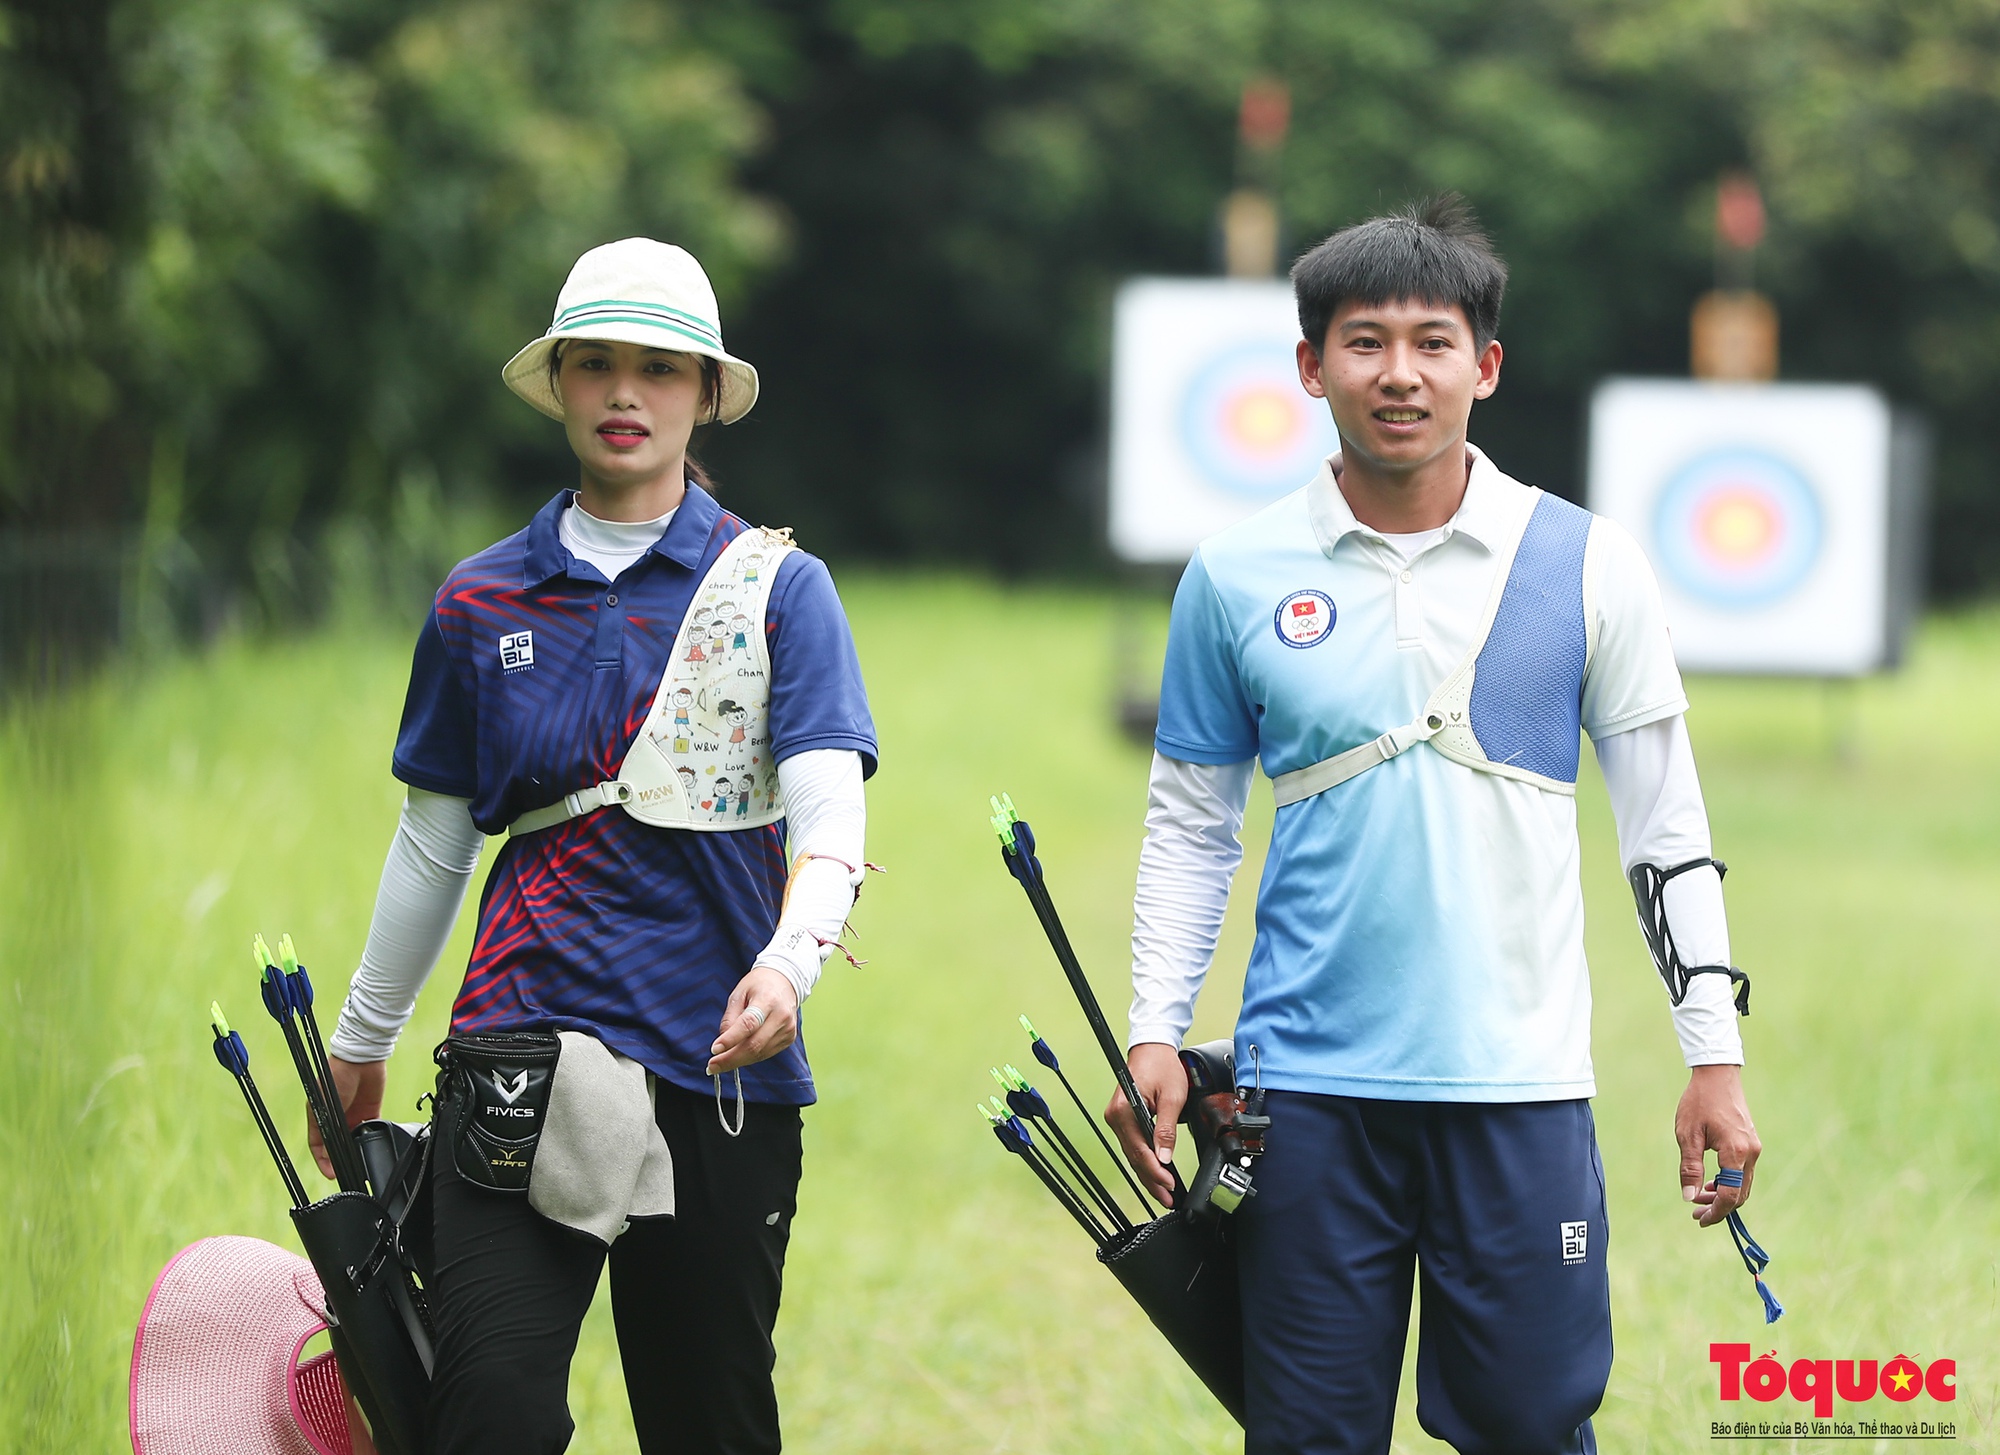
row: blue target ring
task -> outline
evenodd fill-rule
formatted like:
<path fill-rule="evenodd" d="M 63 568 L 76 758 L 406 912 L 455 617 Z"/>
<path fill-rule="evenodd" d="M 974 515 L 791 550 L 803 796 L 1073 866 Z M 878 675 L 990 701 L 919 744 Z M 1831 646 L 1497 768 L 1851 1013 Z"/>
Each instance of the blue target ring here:
<path fill-rule="evenodd" d="M 1702 453 L 1677 470 L 1660 493 L 1654 511 L 1654 536 L 1661 562 L 1671 582 L 1689 595 L 1715 606 L 1744 608 L 1770 605 L 1791 593 L 1807 578 L 1820 556 L 1825 534 L 1823 509 L 1806 475 L 1788 460 L 1762 449 L 1730 447 Z"/>
<path fill-rule="evenodd" d="M 1185 449 L 1205 478 L 1221 491 L 1258 500 L 1273 500 L 1305 485 L 1325 457 L 1338 449 L 1338 437 L 1326 407 L 1302 391 L 1292 354 L 1265 341 L 1241 345 L 1219 354 L 1194 374 L 1180 404 L 1180 431 Z"/>

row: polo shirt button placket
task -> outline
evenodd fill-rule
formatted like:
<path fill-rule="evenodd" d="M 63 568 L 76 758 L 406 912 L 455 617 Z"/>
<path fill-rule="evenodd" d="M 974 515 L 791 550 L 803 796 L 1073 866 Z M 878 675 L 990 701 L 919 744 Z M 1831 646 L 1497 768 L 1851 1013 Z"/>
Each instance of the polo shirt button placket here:
<path fill-rule="evenodd" d="M 595 639 L 595 670 L 602 671 L 622 668 L 622 655 L 624 616 L 619 606 L 620 597 L 614 592 L 607 591 L 601 600 L 597 616 Z"/>

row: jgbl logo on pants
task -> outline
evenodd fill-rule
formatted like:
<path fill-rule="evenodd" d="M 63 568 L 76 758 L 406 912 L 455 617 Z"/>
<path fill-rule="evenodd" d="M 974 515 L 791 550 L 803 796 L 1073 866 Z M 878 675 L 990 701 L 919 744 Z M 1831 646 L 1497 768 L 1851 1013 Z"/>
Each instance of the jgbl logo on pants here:
<path fill-rule="evenodd" d="M 1560 1223 L 1563 1262 L 1566 1266 L 1585 1262 L 1587 1255 L 1588 1227 L 1587 1220 Z"/>

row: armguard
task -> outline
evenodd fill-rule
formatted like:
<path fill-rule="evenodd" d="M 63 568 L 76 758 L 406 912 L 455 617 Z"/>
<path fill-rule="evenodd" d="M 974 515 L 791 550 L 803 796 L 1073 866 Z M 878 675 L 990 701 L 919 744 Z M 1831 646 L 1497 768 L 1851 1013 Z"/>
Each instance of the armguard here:
<path fill-rule="evenodd" d="M 1727 867 L 1722 861 L 1701 857 L 1664 870 L 1653 863 L 1636 863 L 1627 876 L 1635 896 L 1640 927 L 1658 972 L 1669 991 L 1671 1005 L 1678 1007 L 1684 1000 L 1692 977 L 1699 974 L 1726 974 L 1734 986 L 1734 1002 L 1739 1016 L 1749 1016 L 1750 978 L 1738 967 L 1726 965 L 1686 966 L 1682 960 L 1664 911 L 1663 896 L 1666 882 L 1686 872 L 1713 864 L 1719 879 L 1726 875 Z"/>

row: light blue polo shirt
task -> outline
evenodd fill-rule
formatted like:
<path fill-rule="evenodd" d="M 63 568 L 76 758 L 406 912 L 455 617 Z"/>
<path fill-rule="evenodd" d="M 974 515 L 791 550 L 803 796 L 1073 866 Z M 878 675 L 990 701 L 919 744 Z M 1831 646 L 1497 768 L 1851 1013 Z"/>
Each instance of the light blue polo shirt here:
<path fill-rule="evenodd" d="M 1235 1041 L 1240 1067 L 1256 1044 L 1268 1087 L 1388 1099 L 1490 1102 L 1575 1098 L 1595 1093 L 1589 1050 L 1590 1000 L 1573 796 L 1466 767 L 1420 745 L 1324 793 L 1278 809 L 1257 905 L 1256 932 Z M 1499 568 L 1519 541 L 1537 497 L 1472 450 L 1467 496 L 1440 540 L 1410 563 L 1351 516 L 1329 465 L 1310 486 L 1203 543 L 1183 576 L 1174 603 L 1155 746 L 1167 758 L 1218 765 L 1256 758 L 1270 777 L 1310 765 L 1411 721 L 1470 648 Z M 1683 712 L 1685 702 L 1652 575 L 1632 538 L 1602 518 L 1591 520 L 1581 585 L 1589 645 L 1580 716 L 1593 738 Z"/>

